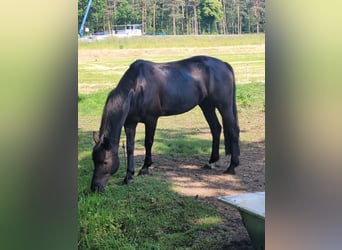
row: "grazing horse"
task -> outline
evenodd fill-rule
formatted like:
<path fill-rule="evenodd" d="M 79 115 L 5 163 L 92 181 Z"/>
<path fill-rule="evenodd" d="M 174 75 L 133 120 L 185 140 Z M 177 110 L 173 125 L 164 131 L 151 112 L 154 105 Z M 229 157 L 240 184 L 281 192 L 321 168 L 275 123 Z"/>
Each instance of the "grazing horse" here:
<path fill-rule="evenodd" d="M 133 182 L 134 168 L 134 143 L 137 124 L 140 122 L 145 124 L 145 148 L 146 152 L 143 167 L 138 174 L 148 174 L 148 169 L 152 164 L 151 150 L 154 138 L 158 117 L 163 116 L 177 115 L 188 111 L 199 105 L 209 125 L 212 136 L 212 151 L 209 164 L 219 161 L 219 152 L 220 136 L 222 128 L 215 112 L 216 107 L 222 117 L 226 155 L 231 155 L 230 165 L 223 173 L 235 174 L 234 168 L 238 166 L 240 153 L 239 140 L 239 130 L 236 104 L 235 81 L 233 69 L 229 64 L 217 59 L 206 56 L 195 56 L 187 59 L 164 63 L 158 63 L 142 60 L 138 60 L 132 63 L 119 82 L 116 88 L 109 93 L 104 108 L 99 133 L 94 132 L 93 137 L 95 144 L 92 154 L 93 161 L 95 166 L 91 186 L 91 191 L 103 191 L 110 176 L 118 170 L 119 164 L 118 150 L 121 131 L 123 126 L 126 135 L 127 165 L 127 174 L 123 182 L 127 184 Z"/>

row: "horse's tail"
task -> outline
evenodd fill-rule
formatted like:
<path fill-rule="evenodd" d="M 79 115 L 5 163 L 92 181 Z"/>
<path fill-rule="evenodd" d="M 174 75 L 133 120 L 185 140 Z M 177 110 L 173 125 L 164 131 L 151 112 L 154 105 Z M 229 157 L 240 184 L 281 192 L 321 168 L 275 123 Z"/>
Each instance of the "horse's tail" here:
<path fill-rule="evenodd" d="M 228 68 L 231 71 L 233 79 L 232 85 L 233 84 L 233 113 L 237 123 L 238 123 L 237 104 L 236 106 L 236 89 L 235 74 L 233 69 L 231 65 L 227 63 L 226 64 Z"/>

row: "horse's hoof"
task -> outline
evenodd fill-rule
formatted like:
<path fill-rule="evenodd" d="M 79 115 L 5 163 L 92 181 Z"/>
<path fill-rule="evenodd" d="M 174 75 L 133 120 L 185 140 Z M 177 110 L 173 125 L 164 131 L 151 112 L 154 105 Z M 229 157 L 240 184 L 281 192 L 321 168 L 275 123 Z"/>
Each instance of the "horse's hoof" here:
<path fill-rule="evenodd" d="M 226 170 L 222 173 L 226 174 L 235 175 L 236 173 L 234 168 L 228 167 L 227 170 Z"/>
<path fill-rule="evenodd" d="M 134 181 L 134 180 L 131 176 L 130 178 L 126 177 L 125 178 L 123 182 L 123 184 L 128 184 L 126 185 L 133 183 Z"/>
<path fill-rule="evenodd" d="M 148 175 L 149 173 L 148 169 L 147 168 L 143 168 L 139 171 L 138 175 Z"/>
<path fill-rule="evenodd" d="M 203 169 L 213 169 L 213 168 L 212 164 L 208 163 L 206 163 L 203 167 Z"/>

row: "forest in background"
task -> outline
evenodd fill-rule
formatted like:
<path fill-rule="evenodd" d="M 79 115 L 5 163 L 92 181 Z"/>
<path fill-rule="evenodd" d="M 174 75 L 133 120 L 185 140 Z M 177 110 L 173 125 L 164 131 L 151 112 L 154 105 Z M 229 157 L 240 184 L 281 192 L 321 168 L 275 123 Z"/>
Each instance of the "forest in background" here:
<path fill-rule="evenodd" d="M 138 24 L 142 24 L 142 33 L 156 34 L 163 33 L 169 35 L 190 35 L 213 34 L 232 34 L 255 33 L 264 32 L 265 28 L 265 0 L 93 0 L 90 8 L 85 27 L 89 28 L 89 33 L 100 32 L 104 31 L 110 33 L 114 30 L 115 25 Z M 89 0 L 78 0 L 78 28 L 80 28 Z"/>

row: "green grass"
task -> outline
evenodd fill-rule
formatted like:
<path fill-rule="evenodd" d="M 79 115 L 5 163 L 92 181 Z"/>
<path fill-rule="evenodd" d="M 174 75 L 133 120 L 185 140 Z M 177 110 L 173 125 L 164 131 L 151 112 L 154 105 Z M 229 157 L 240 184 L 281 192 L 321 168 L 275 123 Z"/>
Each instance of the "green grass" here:
<path fill-rule="evenodd" d="M 260 109 L 264 111 L 265 102 L 265 98 L 264 94 L 265 90 L 265 84 L 263 83 L 255 83 L 251 84 L 237 85 L 236 95 L 237 99 L 237 103 L 238 109 L 247 108 L 248 108 L 250 112 L 252 109 Z"/>
<path fill-rule="evenodd" d="M 214 207 L 205 205 L 193 197 L 185 197 L 178 195 L 170 184 L 163 180 L 157 175 L 153 175 L 135 178 L 135 184 L 128 186 L 121 184 L 125 175 L 125 163 L 123 151 L 120 150 L 121 167 L 117 173 L 111 177 L 106 190 L 102 195 L 90 193 L 89 188 L 93 167 L 91 159 L 92 139 L 92 131 L 88 130 L 79 130 L 79 169 L 78 185 L 79 193 L 78 204 L 79 226 L 79 249 L 191 249 L 216 248 L 220 246 L 216 239 L 210 237 L 210 231 L 218 227 L 223 222 Z M 161 118 L 156 134 L 155 142 L 153 148 L 153 154 L 157 154 L 169 159 L 194 155 L 205 158 L 209 157 L 211 145 L 210 138 L 198 138 L 197 134 L 199 130 L 208 129 L 200 110 L 197 108 L 186 115 L 182 115 L 169 118 Z M 254 83 L 252 84 L 237 85 L 237 101 L 239 108 L 239 114 L 247 115 L 251 112 L 261 112 L 264 104 L 264 83 Z M 81 95 L 79 99 L 79 116 L 92 114 L 97 121 L 95 125 L 99 126 L 103 106 L 107 93 L 103 92 L 85 95 Z M 136 143 L 136 149 L 143 149 L 144 127 L 138 127 Z M 142 163 L 142 159 L 136 161 L 138 168 Z M 180 127 L 169 125 L 171 120 Z M 207 237 L 198 237 L 206 232 Z M 196 120 L 203 120 L 199 124 Z"/>
<path fill-rule="evenodd" d="M 215 226 L 220 220 L 216 215 L 214 210 L 203 206 L 198 206 L 198 203 L 192 198 L 178 196 L 172 191 L 167 183 L 152 177 L 145 177 L 143 178 L 136 178 L 135 184 L 128 187 L 118 184 L 109 186 L 103 195 L 84 193 L 79 196 L 79 215 L 82 219 L 79 225 L 79 249 L 86 249 L 92 248 L 101 249 L 154 249 L 170 249 L 171 245 L 178 246 L 187 246 L 189 243 L 188 237 L 195 237 L 197 231 L 202 231 L 207 230 Z M 213 223 L 206 223 L 206 218 L 211 216 Z M 117 182 L 114 176 L 114 182 Z"/>
<path fill-rule="evenodd" d="M 264 83 L 253 83 L 249 84 L 238 84 L 236 92 L 238 108 L 244 108 L 254 106 L 254 108 L 261 108 L 264 104 Z M 79 117 L 90 115 L 97 116 L 99 118 L 102 113 L 103 108 L 106 99 L 109 93 L 108 91 L 99 92 L 90 94 L 78 94 L 78 113 Z M 188 112 L 187 114 L 176 116 L 176 119 L 182 120 L 186 119 L 191 120 L 197 119 L 191 115 L 190 117 Z M 199 108 L 196 109 L 199 113 L 200 112 Z"/>
<path fill-rule="evenodd" d="M 84 95 L 86 94 L 79 94 L 78 97 L 78 104 L 79 102 L 78 109 L 78 114 L 79 116 L 90 115 L 95 115 L 99 116 L 102 112 L 108 94 L 107 90 L 106 92 L 100 92 L 92 94 Z"/>
<path fill-rule="evenodd" d="M 211 230 L 219 225 L 221 220 L 214 208 L 203 205 L 193 197 L 183 197 L 175 193 L 169 183 L 154 175 L 135 178 L 135 184 L 128 186 L 121 184 L 126 169 L 122 166 L 117 174 L 111 177 L 107 188 L 104 194 L 94 194 L 89 192 L 89 188 L 92 171 L 92 164 L 90 154 L 92 143 L 91 132 L 79 131 L 79 177 L 78 182 L 79 188 L 78 205 L 79 227 L 79 249 L 188 249 L 192 244 L 193 240 L 197 238 L 198 233 Z"/>
<path fill-rule="evenodd" d="M 127 186 L 122 184 L 126 171 L 123 150 L 119 150 L 120 166 L 119 171 L 110 178 L 107 188 L 103 194 L 94 194 L 90 192 L 90 183 L 93 171 L 91 156 L 93 143 L 92 132 L 99 129 L 103 107 L 109 91 L 114 88 L 125 70 L 137 58 L 137 48 L 151 49 L 143 59 L 158 61 L 167 61 L 185 58 L 184 52 L 189 53 L 195 47 L 209 55 L 214 56 L 231 63 L 234 68 L 237 79 L 237 102 L 240 122 L 242 147 L 246 147 L 250 142 L 263 140 L 263 121 L 265 108 L 264 83 L 264 52 L 247 49 L 241 45 L 264 44 L 264 35 L 243 36 L 157 37 L 144 37 L 125 40 L 121 39 L 89 43 L 79 43 L 79 50 L 83 52 L 105 49 L 115 49 L 113 56 L 84 57 L 79 59 L 79 76 L 78 117 L 79 121 L 78 144 L 78 249 L 221 249 L 229 239 L 230 233 L 213 233 L 223 222 L 216 208 L 193 197 L 182 196 L 177 193 L 176 188 L 155 173 L 148 176 L 137 176 L 133 185 Z M 159 119 L 153 149 L 153 155 L 169 160 L 195 155 L 206 160 L 210 157 L 211 143 L 209 129 L 200 109 L 198 107 L 187 113 L 172 117 L 163 117 Z M 136 151 L 144 150 L 144 126 L 139 123 L 136 136 Z M 137 173 L 143 161 L 143 156 L 134 157 Z M 166 53 L 168 51 L 151 48 L 179 47 L 179 51 Z M 126 56 L 116 56 L 118 51 L 124 52 Z M 228 49 L 218 46 L 233 46 Z M 125 141 L 124 132 L 120 141 Z M 221 144 L 220 153 L 224 152 Z M 244 85 L 239 82 L 250 82 Z M 123 49 L 118 47 L 123 43 Z"/>

